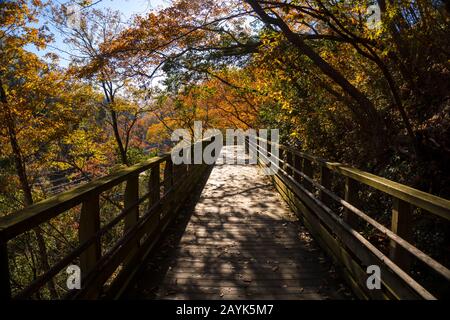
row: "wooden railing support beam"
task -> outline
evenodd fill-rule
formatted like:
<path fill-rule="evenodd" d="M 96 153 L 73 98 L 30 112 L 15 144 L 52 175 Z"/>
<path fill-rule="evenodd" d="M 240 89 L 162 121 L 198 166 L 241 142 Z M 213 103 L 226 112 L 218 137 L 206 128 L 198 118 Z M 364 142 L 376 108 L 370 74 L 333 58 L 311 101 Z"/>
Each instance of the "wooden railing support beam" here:
<path fill-rule="evenodd" d="M 391 230 L 405 240 L 410 242 L 412 237 L 412 228 L 413 224 L 412 213 L 412 209 L 410 204 L 397 198 L 393 198 L 393 203 L 391 223 Z M 399 266 L 406 271 L 410 268 L 412 260 L 410 254 L 404 249 L 393 241 L 390 241 L 390 250 L 389 254 L 392 261 L 393 261 Z"/>
<path fill-rule="evenodd" d="M 124 205 L 125 209 L 133 207 L 128 213 L 124 219 L 125 226 L 124 227 L 124 233 L 137 224 L 139 217 L 139 206 L 135 206 L 139 199 L 139 175 L 132 175 L 127 181 L 124 196 Z M 136 251 L 139 247 L 139 240 L 137 238 L 133 249 L 131 250 L 130 257 L 133 256 Z"/>
<path fill-rule="evenodd" d="M 286 161 L 288 165 L 286 170 L 289 176 L 292 176 L 293 172 L 292 168 L 290 167 L 294 165 L 293 160 L 293 154 L 289 151 L 285 151 L 287 152 L 286 157 Z"/>
<path fill-rule="evenodd" d="M 100 229 L 100 215 L 99 194 L 95 194 L 82 203 L 79 228 L 79 240 L 81 244 L 91 239 Z M 101 239 L 95 239 L 94 243 L 87 248 L 84 252 L 80 254 L 80 267 L 82 279 L 93 269 L 101 257 Z"/>
<path fill-rule="evenodd" d="M 167 193 L 171 187 L 172 187 L 174 182 L 173 175 L 173 164 L 171 159 L 169 158 L 165 161 L 164 176 L 164 193 Z"/>
<path fill-rule="evenodd" d="M 302 158 L 298 155 L 294 155 L 294 163 L 293 165 L 295 169 L 301 172 L 302 172 Z M 294 172 L 294 179 L 299 182 L 301 182 L 302 178 L 300 174 L 296 172 Z"/>
<path fill-rule="evenodd" d="M 329 190 L 331 190 L 331 186 L 332 180 L 331 181 L 332 174 L 330 170 L 324 166 L 321 166 L 321 173 L 320 171 L 321 177 L 320 176 L 321 181 L 320 184 L 324 187 Z M 327 194 L 320 190 L 319 197 L 319 198 L 323 203 L 329 207 L 332 202 L 332 200 Z"/>
<path fill-rule="evenodd" d="M 345 177 L 345 179 L 344 200 L 349 203 L 356 207 L 357 207 L 358 199 L 358 190 L 356 181 L 348 177 Z M 357 216 L 347 209 L 344 209 L 344 221 L 348 223 L 351 227 L 356 228 L 358 224 L 358 220 Z"/>
<path fill-rule="evenodd" d="M 149 207 L 160 200 L 160 188 L 161 184 L 160 179 L 160 166 L 158 165 L 151 169 L 148 188 L 149 188 L 150 196 L 150 205 Z"/>
<path fill-rule="evenodd" d="M 305 158 L 303 160 L 303 173 L 310 178 L 313 179 L 313 169 L 311 161 Z M 312 192 L 314 190 L 313 187 L 312 183 L 311 183 L 305 179 L 304 180 L 304 185 L 307 190 Z"/>

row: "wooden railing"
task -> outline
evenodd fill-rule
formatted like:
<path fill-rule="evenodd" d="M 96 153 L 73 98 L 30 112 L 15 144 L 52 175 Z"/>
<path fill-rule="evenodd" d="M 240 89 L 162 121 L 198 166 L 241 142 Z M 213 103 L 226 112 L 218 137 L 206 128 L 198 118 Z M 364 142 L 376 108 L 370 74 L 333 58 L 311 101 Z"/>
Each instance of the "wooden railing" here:
<path fill-rule="evenodd" d="M 256 155 L 260 164 L 269 165 L 276 169 L 276 175 L 272 176 L 275 186 L 288 203 L 298 214 L 318 242 L 342 269 L 345 276 L 355 292 L 360 298 L 371 299 L 435 299 L 435 297 L 415 279 L 409 273 L 412 260 L 417 259 L 439 276 L 450 286 L 450 270 L 411 244 L 413 222 L 412 215 L 414 207 L 423 209 L 426 213 L 438 216 L 447 224 L 450 219 L 450 201 L 339 163 L 326 161 L 286 146 L 275 144 L 257 137 L 256 140 L 246 140 L 246 149 Z M 360 209 L 365 207 L 357 195 L 362 185 L 371 187 L 391 197 L 393 202 L 390 228 L 385 227 Z M 389 240 L 389 252 L 383 252 L 368 240 L 358 228 L 360 221 L 369 225 Z M 371 265 L 380 266 L 382 286 L 380 290 L 369 290 L 366 284 L 368 276 L 366 268 Z M 344 180 L 344 191 L 341 197 L 332 190 L 333 182 L 339 177 Z M 278 157 L 271 153 L 271 145 L 278 147 L 279 153 Z M 343 210 L 341 214 L 336 208 Z"/>
<path fill-rule="evenodd" d="M 210 165 L 173 165 L 168 154 L 145 161 L 46 200 L 0 219 L 0 298 L 30 299 L 59 273 L 72 263 L 78 263 L 82 272 L 82 289 L 71 291 L 64 298 L 78 298 L 119 297 L 137 270 L 141 262 L 150 252 L 193 188 L 208 169 Z M 411 243 L 412 217 L 413 207 L 419 208 L 448 222 L 450 218 L 450 201 L 420 191 L 342 164 L 324 160 L 279 144 L 280 155 L 276 157 L 261 143 L 271 146 L 270 142 L 257 137 L 257 143 L 247 139 L 246 149 L 258 155 L 260 165 L 272 164 L 278 172 L 272 177 L 276 188 L 303 221 L 317 241 L 342 269 L 348 282 L 359 297 L 369 299 L 435 299 L 434 295 L 409 273 L 412 259 L 418 260 L 443 279 L 446 283 L 450 283 L 450 270 Z M 43 273 L 39 275 L 21 291 L 11 294 L 11 287 L 8 245 L 11 241 L 70 210 L 80 205 L 78 237 L 78 244 Z M 358 196 L 362 185 L 373 188 L 392 198 L 393 203 L 390 229 L 384 226 L 362 210 L 364 206 Z M 112 219 L 101 226 L 100 200 L 104 193 L 123 183 L 127 184 L 123 196 L 123 209 Z M 388 252 L 382 250 L 368 240 L 358 228 L 362 222 L 369 225 L 389 240 Z M 366 267 L 376 264 L 381 270 L 382 289 L 370 290 L 366 284 L 367 276 Z M 109 250 L 102 249 L 105 234 L 120 223 L 124 225 L 122 236 L 109 245 Z M 334 191 L 337 178 L 344 179 L 343 196 Z M 141 176 L 147 177 L 147 187 L 144 194 L 139 190 L 142 185 Z"/>
<path fill-rule="evenodd" d="M 33 205 L 10 215 L 0 218 L 0 293 L 2 299 L 29 299 L 60 272 L 64 272 L 66 267 L 75 261 L 79 262 L 82 278 L 81 282 L 82 286 L 81 290 L 70 291 L 64 298 L 73 298 L 92 299 L 100 296 L 111 297 L 119 296 L 139 266 L 140 262 L 146 257 L 199 180 L 211 166 L 205 164 L 187 165 L 173 165 L 170 154 L 165 154 L 124 169 Z M 12 296 L 10 280 L 8 256 L 8 243 L 17 237 L 82 204 L 79 216 L 78 245 L 42 274 L 38 276 L 24 289 Z M 104 225 L 100 225 L 100 198 L 103 193 L 121 184 L 126 183 L 123 199 L 123 210 Z M 123 235 L 115 243 L 109 244 L 110 250 L 102 250 L 102 236 L 120 223 L 124 225 Z M 140 196 L 140 175 L 148 178 L 147 192 Z M 207 144 L 210 139 L 197 143 Z M 111 281 L 106 288 L 105 283 Z"/>

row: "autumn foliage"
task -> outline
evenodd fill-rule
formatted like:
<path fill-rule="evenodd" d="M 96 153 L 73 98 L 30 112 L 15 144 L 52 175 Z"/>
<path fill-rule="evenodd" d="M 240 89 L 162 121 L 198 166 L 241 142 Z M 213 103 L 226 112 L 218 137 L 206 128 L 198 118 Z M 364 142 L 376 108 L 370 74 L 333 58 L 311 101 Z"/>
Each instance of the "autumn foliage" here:
<path fill-rule="evenodd" d="M 118 12 L 96 9 L 92 2 L 83 1 L 84 9 L 79 26 L 69 26 L 65 8 L 55 1 L 0 1 L 0 212 L 7 214 L 53 194 L 107 173 L 117 167 L 130 165 L 171 146 L 170 133 L 177 128 L 193 129 L 194 121 L 203 121 L 203 128 L 279 128 L 283 143 L 331 160 L 349 163 L 359 168 L 443 197 L 450 196 L 450 123 L 449 6 L 447 0 L 354 1 L 178 0 L 159 10 L 152 10 L 125 23 Z M 56 54 L 38 55 L 53 42 L 52 32 L 58 32 L 70 49 L 69 63 L 64 67 Z M 35 236 L 41 255 L 55 254 L 55 245 L 37 229 Z M 42 258 L 40 263 L 30 262 L 32 271 L 26 279 L 18 279 L 17 288 L 48 267 L 49 262 Z M 39 25 L 40 19 L 51 20 L 55 27 L 52 31 Z M 57 289 L 49 284 L 47 296 L 58 296 Z M 111 206 L 118 205 L 111 198 L 104 201 Z M 424 221 L 426 227 L 435 228 L 434 222 Z M 31 249 L 19 245 L 27 254 Z M 376 17 L 371 10 L 375 4 Z M 440 237 L 437 242 L 449 241 Z M 60 227 L 67 227 L 62 220 Z"/>

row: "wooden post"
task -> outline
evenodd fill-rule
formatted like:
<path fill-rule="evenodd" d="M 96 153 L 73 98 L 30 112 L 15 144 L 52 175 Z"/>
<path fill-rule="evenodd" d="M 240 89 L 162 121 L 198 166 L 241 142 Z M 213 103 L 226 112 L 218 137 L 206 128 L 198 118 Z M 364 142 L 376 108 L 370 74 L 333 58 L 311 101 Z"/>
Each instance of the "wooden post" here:
<path fill-rule="evenodd" d="M 412 228 L 413 224 L 412 213 L 412 209 L 410 204 L 400 199 L 394 198 L 393 203 L 391 225 L 391 230 L 405 240 L 409 242 L 412 237 Z M 390 245 L 390 259 L 394 262 L 400 267 L 408 272 L 412 261 L 411 256 L 408 251 L 403 248 L 391 240 Z"/>
<path fill-rule="evenodd" d="M 173 184 L 174 179 L 173 178 L 173 164 L 171 158 L 168 158 L 165 163 L 164 174 L 164 193 L 166 194 L 172 186 Z"/>
<path fill-rule="evenodd" d="M 160 164 L 158 164 L 151 168 L 150 175 L 148 182 L 149 197 L 148 210 L 149 210 L 156 204 L 157 204 L 161 197 L 161 192 L 160 169 Z M 158 212 L 153 212 L 151 220 L 151 226 L 148 227 L 146 231 L 146 235 L 143 236 L 140 241 L 140 246 L 144 243 L 149 235 L 157 229 L 160 225 L 161 219 L 162 219 L 161 214 L 157 208 Z"/>
<path fill-rule="evenodd" d="M 302 158 L 298 155 L 296 154 L 294 157 L 294 165 L 295 169 L 301 172 L 302 172 Z M 302 180 L 302 178 L 300 174 L 296 172 L 294 172 L 294 178 L 297 182 L 301 182 Z"/>
<path fill-rule="evenodd" d="M 1 243 L 0 241 L 0 300 L 10 300 L 11 298 L 10 276 L 9 273 L 9 265 L 8 254 L 7 243 L 2 241 Z"/>
<path fill-rule="evenodd" d="M 285 149 L 280 149 L 280 152 L 279 157 L 281 161 L 280 162 L 280 166 L 286 173 L 287 171 L 287 167 L 286 163 L 287 159 L 287 150 Z"/>
<path fill-rule="evenodd" d="M 292 177 L 293 173 L 293 171 L 291 167 L 290 166 L 293 166 L 293 155 L 291 151 L 290 150 L 286 150 L 287 154 L 286 157 L 286 161 L 289 166 L 286 166 L 287 167 L 286 170 L 287 171 L 288 175 Z"/>
<path fill-rule="evenodd" d="M 173 165 L 172 172 L 172 180 L 173 184 L 177 183 L 181 176 L 184 174 L 186 166 L 184 163 L 180 163 L 182 164 Z M 186 151 L 184 149 L 180 151 L 183 157 L 185 156 L 184 152 Z"/>
<path fill-rule="evenodd" d="M 149 184 L 148 186 L 150 194 L 149 203 L 150 203 L 149 207 L 156 203 L 160 200 L 160 166 L 159 164 L 155 166 L 151 169 L 151 171 L 149 180 Z"/>
<path fill-rule="evenodd" d="M 357 188 L 356 181 L 348 177 L 345 177 L 345 193 L 344 197 L 345 201 L 346 201 L 356 207 L 357 206 L 358 198 L 358 192 Z M 351 227 L 355 228 L 358 224 L 358 218 L 356 215 L 346 208 L 344 210 L 344 221 L 348 223 Z"/>
<path fill-rule="evenodd" d="M 124 229 L 124 233 L 137 224 L 139 217 L 139 206 L 136 204 L 139 199 L 139 174 L 132 176 L 128 178 L 126 185 L 124 197 L 124 204 L 125 210 L 131 208 L 127 214 L 124 219 L 125 224 Z M 136 239 L 135 247 L 132 251 L 129 256 L 131 257 L 139 247 L 139 239 Z"/>
<path fill-rule="evenodd" d="M 321 179 L 320 184 L 324 187 L 329 190 L 331 190 L 331 172 L 326 166 L 322 165 L 321 168 Z M 320 190 L 319 194 L 319 198 L 325 205 L 329 207 L 332 202 L 332 200 L 327 194 Z"/>
<path fill-rule="evenodd" d="M 82 205 L 80 217 L 79 234 L 79 240 L 81 244 L 91 239 L 100 229 L 100 217 L 99 194 L 95 194 L 83 202 Z M 101 256 L 101 239 L 97 238 L 94 243 L 80 254 L 80 267 L 82 278 L 88 274 L 94 267 L 100 258 Z"/>
<path fill-rule="evenodd" d="M 310 178 L 313 179 L 313 169 L 311 161 L 308 159 L 304 158 L 303 161 L 303 173 Z M 311 183 L 305 179 L 304 184 L 305 188 L 310 191 L 313 192 L 313 187 L 312 183 Z"/>

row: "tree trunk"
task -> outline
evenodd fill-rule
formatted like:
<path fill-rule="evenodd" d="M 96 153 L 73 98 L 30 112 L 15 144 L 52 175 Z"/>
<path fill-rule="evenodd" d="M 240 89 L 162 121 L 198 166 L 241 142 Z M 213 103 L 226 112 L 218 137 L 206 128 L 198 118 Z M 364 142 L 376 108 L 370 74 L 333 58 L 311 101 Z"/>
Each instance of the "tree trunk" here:
<path fill-rule="evenodd" d="M 111 118 L 111 124 L 121 160 L 122 164 L 129 166 L 127 155 L 127 149 L 125 148 L 121 138 L 118 126 L 117 115 L 116 111 L 113 109 L 112 105 L 114 102 L 114 98 L 115 94 L 112 88 L 112 84 L 102 81 L 101 85 L 103 89 L 106 100 L 107 106 L 109 110 Z"/>
<path fill-rule="evenodd" d="M 121 139 L 118 127 L 117 116 L 116 112 L 114 110 L 110 109 L 110 113 L 112 121 L 112 125 L 115 138 L 119 151 L 122 163 L 128 166 L 129 165 L 127 157 L 127 153 L 126 149 L 125 149 Z"/>
<path fill-rule="evenodd" d="M 302 54 L 306 56 L 326 75 L 337 84 L 350 96 L 356 101 L 356 107 L 353 111 L 356 120 L 362 129 L 368 129 L 367 136 L 373 145 L 373 150 L 377 156 L 386 152 L 388 145 L 388 140 L 387 131 L 383 120 L 370 100 L 360 91 L 347 80 L 342 74 L 323 59 L 310 47 L 304 42 L 300 36 L 292 31 L 286 23 L 279 18 L 274 18 L 268 15 L 256 0 L 246 0 L 265 23 L 269 25 L 274 25 L 281 29 L 284 35 Z"/>
<path fill-rule="evenodd" d="M 32 205 L 33 203 L 32 191 L 27 176 L 25 164 L 23 160 L 22 153 L 17 138 L 14 121 L 8 109 L 6 93 L 0 79 L 0 101 L 2 105 L 1 114 L 2 112 L 7 129 L 14 160 L 16 172 L 19 178 L 20 186 L 24 196 L 24 202 L 26 207 Z M 50 269 L 50 265 L 49 265 L 45 240 L 39 227 L 34 229 L 34 231 L 37 241 L 41 267 L 44 272 L 46 272 Z M 56 299 L 58 296 L 53 279 L 52 279 L 46 283 L 52 299 Z"/>

